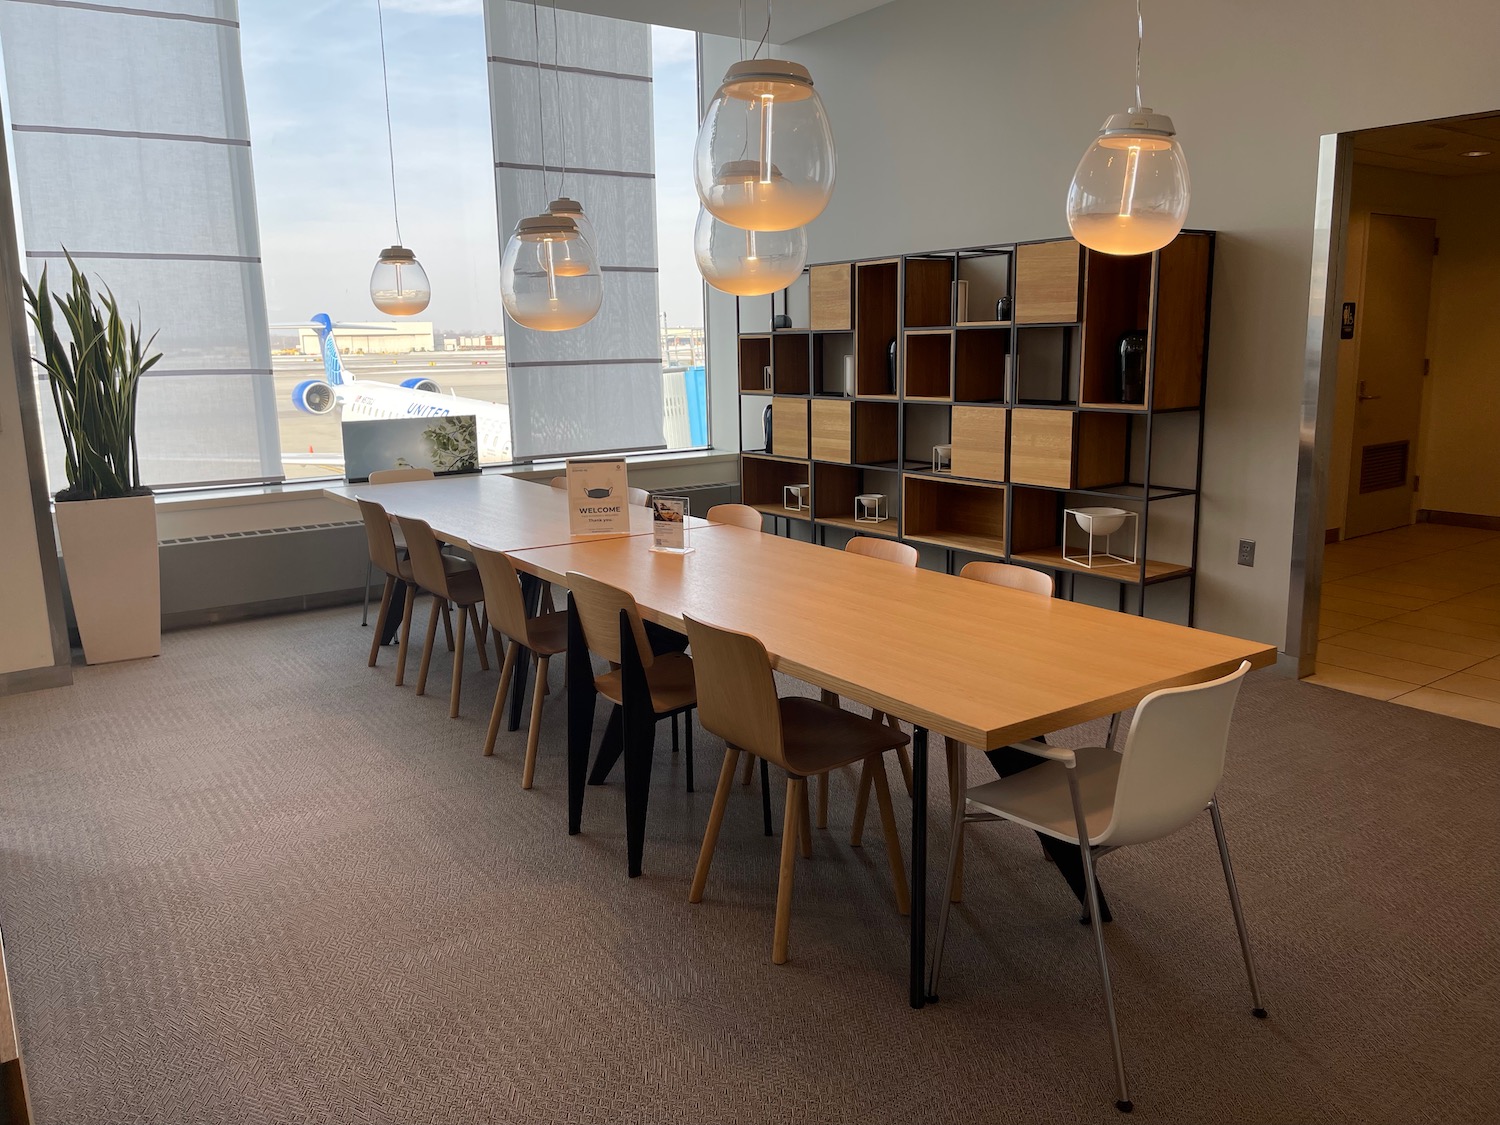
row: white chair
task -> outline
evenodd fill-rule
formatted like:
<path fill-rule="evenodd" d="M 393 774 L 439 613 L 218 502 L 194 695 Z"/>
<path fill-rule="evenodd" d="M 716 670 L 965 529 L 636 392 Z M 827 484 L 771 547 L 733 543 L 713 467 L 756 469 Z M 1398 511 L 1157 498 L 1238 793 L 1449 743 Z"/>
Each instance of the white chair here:
<path fill-rule="evenodd" d="M 411 467 L 372 471 L 367 482 L 373 485 L 419 480 L 434 479 L 436 474 L 432 469 Z M 367 568 L 361 626 L 367 626 L 370 597 L 369 589 L 375 564 L 372 556 Z M 404 557 L 406 550 L 405 544 L 396 532 L 396 549 Z"/>
<path fill-rule="evenodd" d="M 1126 845 L 1149 842 L 1177 832 L 1207 808 L 1211 818 L 1257 1019 L 1266 1018 L 1215 791 L 1222 774 L 1232 710 L 1249 663 L 1244 661 L 1235 672 L 1204 684 L 1154 691 L 1138 705 L 1121 753 L 1102 747 L 1065 749 L 1034 740 L 1019 747 L 1047 760 L 1037 767 L 973 788 L 954 800 L 948 871 L 950 887 L 966 824 L 1006 819 L 1080 847 L 1118 1089 L 1117 1109 L 1132 1110 L 1115 1014 L 1094 872 L 1094 859 Z M 936 992 L 951 907 L 945 903 L 938 929 L 929 992 Z"/>
<path fill-rule="evenodd" d="M 705 518 L 712 523 L 727 524 L 758 532 L 763 531 L 763 520 L 760 511 L 751 506 L 743 504 L 720 504 L 712 507 L 707 511 Z"/>

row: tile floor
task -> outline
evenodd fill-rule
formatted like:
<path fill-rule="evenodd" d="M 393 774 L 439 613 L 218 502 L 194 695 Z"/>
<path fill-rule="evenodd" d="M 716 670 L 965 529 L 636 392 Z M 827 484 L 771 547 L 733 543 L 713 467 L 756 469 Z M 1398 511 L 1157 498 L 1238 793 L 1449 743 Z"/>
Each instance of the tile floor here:
<path fill-rule="evenodd" d="M 1331 544 L 1326 547 L 1316 671 L 1309 682 L 1500 728 L 1500 532 L 1432 524 L 1418 525 Z"/>

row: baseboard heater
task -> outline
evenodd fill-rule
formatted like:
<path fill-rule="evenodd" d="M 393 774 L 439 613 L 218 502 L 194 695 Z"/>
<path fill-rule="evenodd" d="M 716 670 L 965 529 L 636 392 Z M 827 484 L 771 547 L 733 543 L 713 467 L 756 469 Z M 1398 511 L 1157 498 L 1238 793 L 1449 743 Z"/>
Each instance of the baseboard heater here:
<path fill-rule="evenodd" d="M 652 493 L 667 496 L 684 496 L 689 498 L 689 514 L 700 517 L 705 516 L 709 508 L 719 504 L 738 503 L 740 499 L 740 486 L 737 481 L 695 484 L 681 487 L 664 487 L 652 489 Z"/>

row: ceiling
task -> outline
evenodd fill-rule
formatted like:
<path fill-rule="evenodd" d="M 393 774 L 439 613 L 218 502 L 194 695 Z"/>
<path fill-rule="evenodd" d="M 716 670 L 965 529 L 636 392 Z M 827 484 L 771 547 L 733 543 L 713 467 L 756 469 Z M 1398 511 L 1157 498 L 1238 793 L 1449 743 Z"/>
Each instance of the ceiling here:
<path fill-rule="evenodd" d="M 1401 125 L 1352 133 L 1354 162 L 1448 177 L 1500 173 L 1500 113 L 1482 116 Z M 1480 151 L 1488 155 L 1471 157 L 1462 154 Z"/>
<path fill-rule="evenodd" d="M 728 36 L 739 34 L 739 0 L 558 0 L 557 6 L 569 10 Z M 890 0 L 783 0 L 774 7 L 773 43 L 784 43 L 885 4 Z M 744 0 L 747 27 L 763 30 L 767 0 Z"/>

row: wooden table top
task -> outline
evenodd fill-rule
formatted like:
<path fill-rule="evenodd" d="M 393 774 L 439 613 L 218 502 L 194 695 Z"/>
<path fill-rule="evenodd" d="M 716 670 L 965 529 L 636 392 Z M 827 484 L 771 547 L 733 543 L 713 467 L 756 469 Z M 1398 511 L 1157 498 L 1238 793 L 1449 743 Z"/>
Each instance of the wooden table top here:
<path fill-rule="evenodd" d="M 646 618 L 679 630 L 683 614 L 759 637 L 779 671 L 985 750 L 1127 709 L 1158 688 L 1198 682 L 1230 672 L 1248 658 L 1256 668 L 1275 662 L 1275 649 L 1265 644 L 998 587 L 734 527 L 715 526 L 710 533 L 692 536 L 693 552 L 683 556 L 651 552 L 647 540 L 636 538 L 559 545 L 516 552 L 517 568 L 556 582 L 574 570 L 632 592 Z"/>
<path fill-rule="evenodd" d="M 643 506 L 630 506 L 631 530 L 627 533 L 605 533 L 571 536 L 566 491 L 500 474 L 476 474 L 376 485 L 358 484 L 327 487 L 324 494 L 352 505 L 358 497 L 380 503 L 389 514 L 425 520 L 440 538 L 462 547 L 479 546 L 505 551 L 559 544 L 596 542 L 625 536 L 651 535 L 653 511 Z M 705 522 L 695 517 L 690 522 L 694 529 Z"/>

